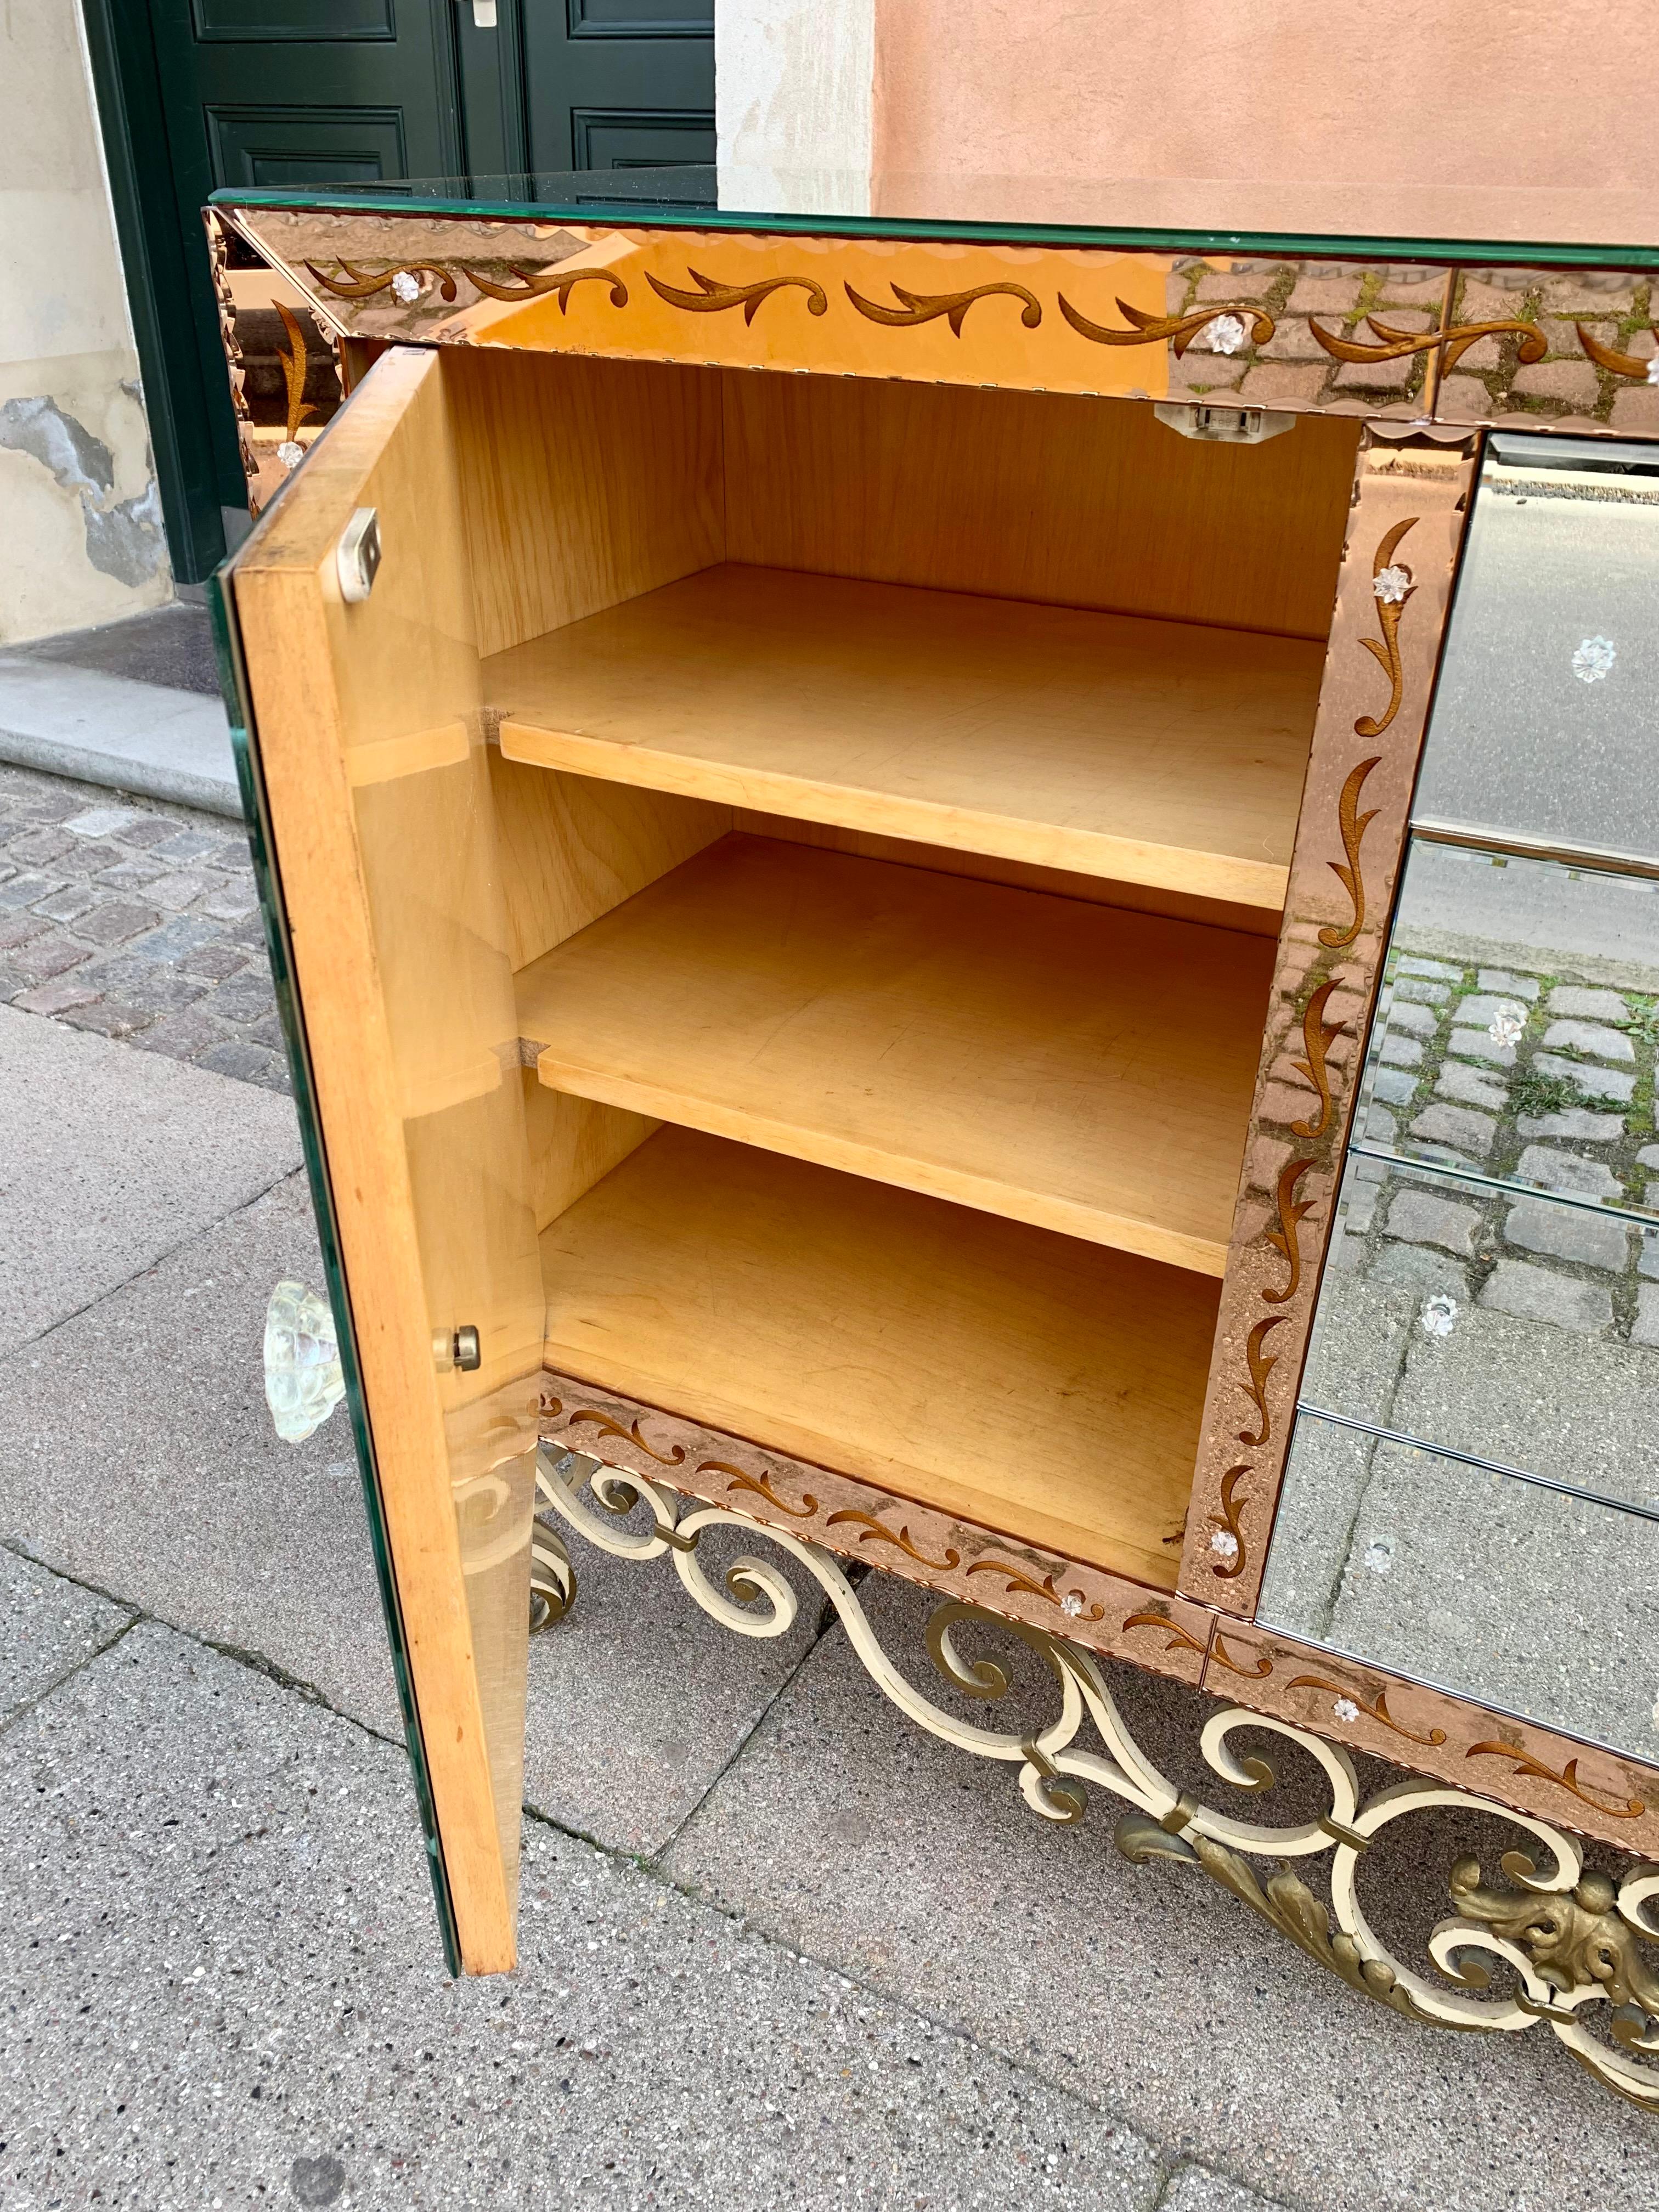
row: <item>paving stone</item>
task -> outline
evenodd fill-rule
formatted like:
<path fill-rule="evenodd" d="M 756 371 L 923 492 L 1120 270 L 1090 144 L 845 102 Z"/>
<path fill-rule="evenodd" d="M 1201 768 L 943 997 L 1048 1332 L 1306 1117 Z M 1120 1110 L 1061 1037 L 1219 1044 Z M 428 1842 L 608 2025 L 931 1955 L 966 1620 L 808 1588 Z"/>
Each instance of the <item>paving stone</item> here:
<path fill-rule="evenodd" d="M 1635 1051 L 1631 1039 L 1621 1031 L 1600 1024 L 1565 1019 L 1552 1022 L 1541 1040 L 1545 1048 L 1576 1051 L 1627 1063 L 1635 1061 Z"/>
<path fill-rule="evenodd" d="M 1204 305 L 1236 300 L 1253 301 L 1261 299 L 1270 287 L 1279 265 L 1266 261 L 1235 262 L 1229 270 L 1204 268 L 1193 295 L 1196 301 Z"/>
<path fill-rule="evenodd" d="M 126 833 L 149 819 L 141 811 L 116 805 L 95 806 L 68 817 L 62 825 L 65 830 L 82 838 L 100 839 Z"/>
<path fill-rule="evenodd" d="M 1448 987 L 1443 984 L 1417 977 L 1407 977 L 1395 981 L 1394 988 L 1395 1000 L 1439 1006 L 1447 1002 L 1450 995 Z"/>
<path fill-rule="evenodd" d="M 1344 1226 L 1350 1237 L 1364 1237 L 1371 1227 L 1380 1189 L 1376 1182 L 1356 1179 L 1345 1183 L 1343 1195 L 1340 1200 L 1339 1210 Z"/>
<path fill-rule="evenodd" d="M 1631 1021 L 1630 1008 L 1623 997 L 1614 991 L 1560 984 L 1551 990 L 1547 1010 L 1553 1015 L 1604 1024 L 1621 1024 Z"/>
<path fill-rule="evenodd" d="M 155 1020 L 133 1039 L 136 1048 L 161 1053 L 174 1059 L 189 1060 L 228 1040 L 227 1025 L 212 1018 L 198 1003 Z"/>
<path fill-rule="evenodd" d="M 1520 319 L 1524 304 L 1523 290 L 1509 285 L 1500 289 L 1473 274 L 1464 278 L 1455 311 L 1455 320 L 1460 324 Z"/>
<path fill-rule="evenodd" d="M 1399 1067 L 1383 1066 L 1375 1074 L 1372 1083 L 1373 1095 L 1391 1105 L 1406 1106 L 1414 1098 L 1418 1086 L 1418 1079 Z"/>
<path fill-rule="evenodd" d="M 1643 1277 L 1659 1278 L 1659 1231 L 1644 1228 L 1640 1233 L 1638 1246 L 1638 1272 Z"/>
<path fill-rule="evenodd" d="M 250 881 L 246 885 L 222 884 L 200 901 L 198 910 L 209 917 L 223 921 L 238 921 L 257 911 L 258 901 Z"/>
<path fill-rule="evenodd" d="M 1624 1221 L 1556 1201 L 1543 1200 L 1521 1200 L 1511 1207 L 1505 1218 L 1503 1233 L 1508 1243 L 1546 1256 L 1592 1266 L 1621 1274 L 1629 1265 L 1630 1228 Z"/>
<path fill-rule="evenodd" d="M 1364 265 L 1352 265 L 1334 273 L 1300 272 L 1287 304 L 1288 313 L 1317 315 L 1323 321 L 1339 320 L 1357 313 L 1368 270 Z"/>
<path fill-rule="evenodd" d="M 1306 404 L 1316 401 L 1325 382 L 1328 368 L 1316 363 L 1293 365 L 1278 362 L 1260 362 L 1249 369 L 1238 388 L 1241 400 L 1270 406 L 1285 404 Z"/>
<path fill-rule="evenodd" d="M 1460 1105 L 1432 1103 L 1410 1124 L 1412 1134 L 1431 1144 L 1443 1144 L 1462 1152 L 1483 1158 L 1489 1152 L 1496 1133 L 1497 1123 L 1490 1115 Z"/>
<path fill-rule="evenodd" d="M 1389 1032 L 1404 1031 L 1417 1037 L 1432 1036 L 1437 1030 L 1439 1018 L 1430 1006 L 1396 1000 L 1389 1010 L 1387 1026 Z"/>
<path fill-rule="evenodd" d="M 1659 1346 L 1659 1284 L 1644 1282 L 1638 1286 L 1638 1312 L 1631 1331 L 1631 1342 L 1639 1345 Z"/>
<path fill-rule="evenodd" d="M 102 994 L 87 984 L 71 969 L 42 984 L 14 995 L 10 1002 L 22 1012 L 50 1017 L 60 1015 L 70 1008 L 89 1005 Z"/>
<path fill-rule="evenodd" d="M 1635 294 L 1629 275 L 1620 271 L 1572 272 L 1547 278 L 1542 286 L 1541 312 L 1584 318 L 1595 314 L 1626 317 L 1633 311 Z"/>
<path fill-rule="evenodd" d="M 1418 1244 L 1396 1243 L 1385 1244 L 1366 1272 L 1370 1282 L 1405 1289 L 1419 1297 L 1445 1294 L 1463 1304 L 1469 1295 L 1467 1272 L 1439 1252 Z"/>
<path fill-rule="evenodd" d="M 1637 1155 L 1638 1161 L 1643 1165 L 1659 1169 L 1659 1145 L 1650 1145 L 1641 1147 Z"/>
<path fill-rule="evenodd" d="M 221 981 L 246 967 L 251 956 L 246 949 L 219 940 L 198 948 L 189 957 L 191 976 Z"/>
<path fill-rule="evenodd" d="M 1443 1064 L 1435 1086 L 1436 1096 L 1501 1113 L 1507 1099 L 1507 1085 L 1483 1070 L 1449 1060 Z"/>
<path fill-rule="evenodd" d="M 186 828 L 156 843 L 153 848 L 157 857 L 167 860 L 176 866 L 202 858 L 216 850 L 221 840 L 222 832 Z"/>
<path fill-rule="evenodd" d="M 1413 956 L 1402 956 L 1396 963 L 1396 974 L 1425 976 L 1451 982 L 1462 982 L 1465 972 L 1463 968 L 1426 957 Z"/>
<path fill-rule="evenodd" d="M 1470 1256 L 1483 1218 L 1480 1207 L 1442 1198 L 1424 1188 L 1406 1188 L 1396 1191 L 1389 1211 L 1387 1224 L 1389 1235 L 1414 1243 L 1437 1244 L 1459 1256 Z"/>
<path fill-rule="evenodd" d="M 68 885 L 36 903 L 33 911 L 52 921 L 63 923 L 72 922 L 99 903 L 99 895 L 83 884 L 77 883 Z"/>
<path fill-rule="evenodd" d="M 218 1043 L 199 1055 L 196 1065 L 243 1082 L 258 1084 L 274 1091 L 287 1092 L 290 1087 L 287 1061 L 274 1052 L 246 1042 L 234 1041 Z"/>
<path fill-rule="evenodd" d="M 64 888 L 65 880 L 62 876 L 28 872 L 14 876 L 0 887 L 0 908 L 13 908 L 29 906 L 55 890 Z"/>
<path fill-rule="evenodd" d="M 1522 1154 L 1516 1170 L 1518 1180 L 1553 1189 L 1570 1191 L 1589 1196 L 1619 1198 L 1623 1187 L 1606 1163 L 1538 1144 L 1529 1144 Z"/>
<path fill-rule="evenodd" d="M 1447 1050 L 1452 1054 L 1479 1059 L 1506 1070 L 1513 1069 L 1516 1060 L 1515 1047 L 1497 1043 L 1487 1031 L 1455 1029 L 1448 1040 Z"/>
<path fill-rule="evenodd" d="M 123 890 L 139 890 L 167 872 L 161 865 L 141 855 L 128 859 L 102 871 L 99 881 L 106 887 Z"/>
<path fill-rule="evenodd" d="M 104 1295 L 223 1212 L 245 1204 L 300 1164 L 299 1135 L 291 1105 L 233 1091 L 221 1079 L 75 1031 L 100 1010 L 72 1009 L 62 1022 L 0 1008 L 0 1156 L 5 1162 L 5 1230 L 0 1237 L 0 1349 L 36 1338 Z M 19 1379 L 10 1389 L 15 1413 L 28 1414 L 30 1395 Z M 0 1486 L 9 1478 L 8 1457 L 0 1452 Z M 93 1531 L 106 1501 L 100 1498 L 88 1525 Z M 66 1486 L 85 1506 L 86 1494 L 73 1482 Z"/>
<path fill-rule="evenodd" d="M 9 841 L 7 848 L 8 859 L 11 863 L 38 867 L 46 866 L 71 848 L 72 841 L 57 829 L 40 828 Z"/>
<path fill-rule="evenodd" d="M 1520 367 L 1510 388 L 1512 395 L 1552 399 L 1587 411 L 1595 405 L 1600 392 L 1599 372 L 1588 361 L 1562 359 Z"/>
<path fill-rule="evenodd" d="M 92 949 L 65 932 L 58 931 L 33 939 L 9 956 L 6 965 L 9 976 L 32 987 L 77 967 L 88 961 Z"/>
<path fill-rule="evenodd" d="M 1609 1291 L 1604 1287 L 1523 1261 L 1500 1260 L 1480 1294 L 1480 1304 L 1492 1310 L 1587 1334 L 1599 1331 L 1611 1325 L 1613 1312 Z"/>
<path fill-rule="evenodd" d="M 9 952 L 43 933 L 48 926 L 45 919 L 27 910 L 0 915 L 0 953 Z"/>
<path fill-rule="evenodd" d="M 1518 1134 L 1528 1140 L 1541 1137 L 1556 1137 L 1597 1142 L 1614 1142 L 1625 1133 L 1624 1117 L 1613 1114 L 1598 1114 L 1584 1109 L 1567 1109 L 1540 1116 L 1518 1116 L 1516 1125 Z"/>
<path fill-rule="evenodd" d="M 1420 1065 L 1423 1058 L 1423 1044 L 1407 1036 L 1384 1034 L 1378 1057 L 1383 1065 L 1395 1067 L 1414 1068 Z"/>
<path fill-rule="evenodd" d="M 1413 356 L 1401 356 L 1373 362 L 1343 362 L 1335 379 L 1335 387 L 1341 391 L 1394 392 L 1403 392 L 1417 363 Z M 1363 331 L 1354 334 L 1364 338 L 1370 335 Z"/>
<path fill-rule="evenodd" d="M 1373 1103 L 1369 1107 L 1364 1133 L 1370 1142 L 1391 1146 L 1397 1139 L 1397 1117 L 1382 1104 Z"/>
<path fill-rule="evenodd" d="M 211 921 L 190 915 L 178 915 L 142 937 L 135 939 L 126 948 L 128 958 L 156 965 L 180 963 L 191 952 L 216 939 L 220 933 Z"/>
<path fill-rule="evenodd" d="M 199 867 L 177 870 L 157 876 L 146 887 L 146 897 L 167 912 L 182 912 L 220 883 L 216 873 Z"/>
<path fill-rule="evenodd" d="M 131 1625 L 133 1613 L 4 1548 L 0 1548 L 0 1723 L 10 1717 L 121 1635 Z"/>
<path fill-rule="evenodd" d="M 1316 337 L 1307 319 L 1293 316 L 1279 322 L 1273 338 L 1257 351 L 1257 362 L 1318 365 L 1322 374 L 1333 365 L 1333 358 Z"/>
<path fill-rule="evenodd" d="M 1518 1011 L 1510 994 L 1472 994 L 1460 1000 L 1453 1016 L 1454 1021 L 1460 1026 L 1488 1030 L 1501 1013 L 1514 1014 Z M 1526 1009 L 1522 1007 L 1518 1010 L 1524 1014 Z"/>
<path fill-rule="evenodd" d="M 238 1022 L 261 1019 L 274 1006 L 274 990 L 269 972 L 265 968 L 248 965 L 216 987 L 209 998 L 208 1010 L 222 1018 Z"/>
<path fill-rule="evenodd" d="M 117 899 L 100 906 L 84 919 L 78 933 L 100 945 L 113 945 L 125 942 L 155 925 L 159 918 L 154 909 Z"/>
<path fill-rule="evenodd" d="M 118 833 L 121 843 L 142 851 L 165 841 L 177 833 L 179 825 L 174 818 L 165 816 L 147 814 L 128 829 Z"/>
<path fill-rule="evenodd" d="M 60 1018 L 70 1027 L 116 1040 L 127 1040 L 155 1019 L 154 1012 L 102 995 L 91 1000 L 77 1000 L 64 1011 Z"/>
<path fill-rule="evenodd" d="M 1477 979 L 1481 992 L 1536 1001 L 1541 987 L 1536 979 L 1516 975 L 1501 969 L 1480 969 Z"/>
<path fill-rule="evenodd" d="M 11 2114 L 0 2189 L 17 2200 L 151 2209 L 295 2203 L 460 2212 L 562 2202 L 690 2209 L 805 2202 L 1147 2212 L 1164 2186 L 1158 2154 L 1136 2130 L 1036 2072 L 967 2043 L 912 2006 L 862 1987 L 647 1874 L 534 1823 L 525 1833 L 519 1971 L 509 1979 L 446 1980 L 402 1753 L 162 1627 L 143 1623 L 0 1741 L 3 1960 L 9 2008 L 0 2099 Z"/>
<path fill-rule="evenodd" d="M 1479 420 L 1491 412 L 1492 398 L 1486 385 L 1474 374 L 1454 374 L 1441 380 L 1437 404 L 1437 414 L 1445 419 L 1456 422 Z"/>
<path fill-rule="evenodd" d="M 1571 1082 L 1585 1097 L 1628 1105 L 1633 1096 L 1636 1077 L 1616 1070 L 1587 1066 L 1557 1054 L 1540 1051 L 1534 1055 L 1532 1065 L 1538 1073 Z"/>
<path fill-rule="evenodd" d="M 1659 389 L 1643 385 L 1619 389 L 1614 398 L 1610 421 L 1614 431 L 1650 436 L 1659 434 Z"/>

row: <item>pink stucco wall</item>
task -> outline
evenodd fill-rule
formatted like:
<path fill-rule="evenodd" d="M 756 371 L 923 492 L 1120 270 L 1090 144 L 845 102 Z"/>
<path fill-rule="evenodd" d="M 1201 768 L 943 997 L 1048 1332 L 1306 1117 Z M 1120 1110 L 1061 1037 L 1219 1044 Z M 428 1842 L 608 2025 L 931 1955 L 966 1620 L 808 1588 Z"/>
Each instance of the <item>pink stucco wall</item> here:
<path fill-rule="evenodd" d="M 1112 191 L 1056 196 L 1070 211 L 1109 222 L 1513 239 L 1659 242 L 1659 12 L 1639 0 L 876 0 L 876 205 L 896 212 L 940 197 L 921 180 L 949 173 L 962 212 L 991 216 L 1012 204 L 1004 178 L 1114 180 Z"/>

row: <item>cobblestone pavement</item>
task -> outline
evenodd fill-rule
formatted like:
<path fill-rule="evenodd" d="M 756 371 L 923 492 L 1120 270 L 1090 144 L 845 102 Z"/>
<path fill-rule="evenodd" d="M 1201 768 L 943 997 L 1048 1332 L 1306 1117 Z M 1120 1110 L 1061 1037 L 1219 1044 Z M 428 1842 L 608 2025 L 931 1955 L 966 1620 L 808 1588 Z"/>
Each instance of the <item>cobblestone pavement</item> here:
<path fill-rule="evenodd" d="M 1310 325 L 1316 321 L 1329 336 L 1378 343 L 1366 319 L 1376 315 L 1395 332 L 1425 331 L 1435 326 L 1441 309 L 1444 273 L 1407 264 L 1366 270 L 1351 264 L 1240 260 L 1224 271 L 1196 258 L 1177 265 L 1169 279 L 1168 310 L 1179 316 L 1214 301 L 1259 306 L 1274 318 L 1273 337 L 1257 347 L 1246 317 L 1225 318 L 1197 333 L 1181 362 L 1171 362 L 1171 398 L 1237 392 L 1241 402 L 1262 405 L 1316 405 L 1334 412 L 1414 414 L 1422 398 L 1425 355 L 1371 362 L 1339 362 L 1321 345 Z M 1619 272 L 1506 270 L 1466 270 L 1459 279 L 1452 313 L 1459 325 L 1532 322 L 1547 342 L 1545 359 L 1525 364 L 1518 358 L 1522 335 L 1510 330 L 1482 336 L 1463 352 L 1443 386 L 1443 404 L 1462 417 L 1499 421 L 1516 428 L 1583 419 L 1636 435 L 1659 431 L 1659 388 L 1637 386 L 1598 368 L 1578 344 L 1577 325 L 1602 344 L 1641 360 L 1654 355 L 1650 287 Z"/>
<path fill-rule="evenodd" d="M 276 1091 L 289 1089 L 246 835 L 222 820 L 0 765 L 0 1001 Z"/>

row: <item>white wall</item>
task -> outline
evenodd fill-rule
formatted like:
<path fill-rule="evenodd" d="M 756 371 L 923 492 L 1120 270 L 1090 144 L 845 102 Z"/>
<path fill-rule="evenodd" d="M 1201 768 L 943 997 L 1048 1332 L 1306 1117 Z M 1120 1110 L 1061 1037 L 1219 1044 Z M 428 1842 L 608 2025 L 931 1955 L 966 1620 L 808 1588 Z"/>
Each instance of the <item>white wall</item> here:
<path fill-rule="evenodd" d="M 716 113 L 721 206 L 769 210 L 860 214 L 869 211 L 876 0 L 715 0 Z"/>
<path fill-rule="evenodd" d="M 167 600 L 173 589 L 76 0 L 10 0 L 0 8 L 0 644 L 112 620 Z"/>

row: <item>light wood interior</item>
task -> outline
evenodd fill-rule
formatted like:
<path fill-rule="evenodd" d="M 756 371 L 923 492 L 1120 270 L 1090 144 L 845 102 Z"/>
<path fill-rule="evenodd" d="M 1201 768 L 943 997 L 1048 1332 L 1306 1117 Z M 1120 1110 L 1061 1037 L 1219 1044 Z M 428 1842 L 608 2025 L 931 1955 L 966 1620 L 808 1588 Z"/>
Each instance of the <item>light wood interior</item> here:
<path fill-rule="evenodd" d="M 1159 1588 L 1174 1588 L 1218 1293 L 1206 1279 L 834 1171 L 680 1129 L 663 1128 L 543 1234 L 550 1366 Z"/>
<path fill-rule="evenodd" d="M 1208 1350 L 1359 434 L 1355 422 L 1319 419 L 1253 448 L 1183 441 L 1133 404 L 477 350 L 445 355 L 520 1040 L 525 1139 L 550 1300 L 548 1358 L 569 1371 L 1168 1588 L 1195 1448 Z"/>
<path fill-rule="evenodd" d="M 1280 911 L 1322 665 L 1322 647 L 1305 640 L 759 568 L 721 564 L 544 635 L 491 662 L 485 683 L 501 712 L 501 750 L 513 759 L 700 799 Z"/>
<path fill-rule="evenodd" d="M 1273 949 L 1262 939 L 753 837 L 732 836 L 519 972 L 520 1034 L 550 1088 L 851 1171 L 1218 1277 L 1223 1271 L 1270 981 Z"/>

